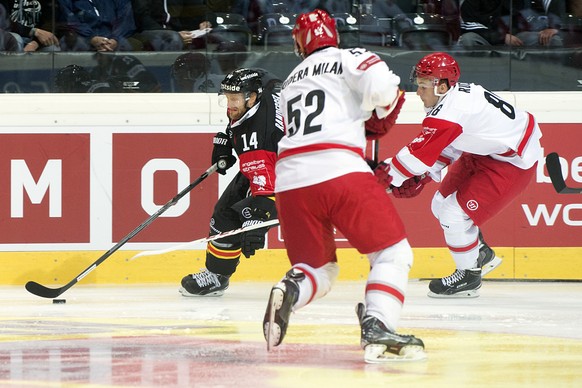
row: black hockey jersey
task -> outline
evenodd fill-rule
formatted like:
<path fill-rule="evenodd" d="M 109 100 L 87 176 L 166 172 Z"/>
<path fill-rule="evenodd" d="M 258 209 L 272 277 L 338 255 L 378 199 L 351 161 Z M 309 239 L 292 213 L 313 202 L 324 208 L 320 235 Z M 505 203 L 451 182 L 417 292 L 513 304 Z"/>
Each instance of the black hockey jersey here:
<path fill-rule="evenodd" d="M 233 146 L 239 159 L 241 173 L 249 180 L 252 196 L 263 195 L 273 195 L 275 183 L 275 165 L 277 157 L 277 144 L 284 134 L 284 129 L 280 105 L 280 95 L 266 92 L 261 97 L 260 102 L 246 112 L 240 119 L 229 124 L 226 131 L 232 141 Z"/>

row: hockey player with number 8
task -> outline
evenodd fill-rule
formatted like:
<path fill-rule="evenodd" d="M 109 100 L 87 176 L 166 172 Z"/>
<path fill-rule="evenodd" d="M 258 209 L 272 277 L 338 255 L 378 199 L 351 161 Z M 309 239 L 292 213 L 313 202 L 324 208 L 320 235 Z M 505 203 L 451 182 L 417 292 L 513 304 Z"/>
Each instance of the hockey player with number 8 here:
<path fill-rule="evenodd" d="M 452 275 L 430 281 L 428 295 L 435 298 L 478 297 L 483 275 L 498 266 L 501 262 L 483 240 L 480 227 L 513 201 L 526 187 L 534 175 L 537 162 L 542 158 L 543 153 L 540 142 L 542 134 L 532 114 L 516 108 L 480 85 L 459 82 L 460 69 L 455 59 L 449 54 L 438 52 L 423 57 L 414 67 L 410 80 L 417 84 L 417 94 L 423 102 L 426 113 L 420 134 L 386 163 L 389 167 L 378 173 L 391 182 L 393 194 L 398 197 L 415 197 L 431 179 L 441 183 L 432 200 L 432 211 L 443 229 L 445 241 L 457 267 Z M 448 166 L 448 173 L 444 176 L 443 169 Z"/>
<path fill-rule="evenodd" d="M 329 292 L 338 274 L 334 228 L 338 229 L 360 253 L 367 255 L 371 267 L 365 290 L 365 304 L 359 303 L 356 310 L 361 326 L 361 340 L 365 361 L 373 363 L 397 360 L 415 360 L 425 358 L 423 341 L 413 336 L 396 334 L 403 305 L 413 256 L 403 225 L 386 191 L 378 182 L 364 157 L 367 139 L 376 139 L 387 133 L 394 124 L 404 100 L 404 93 L 399 90 L 400 80 L 377 55 L 362 48 L 339 49 L 335 21 L 324 11 L 316 10 L 299 16 L 292 32 L 296 51 L 303 60 L 282 84 L 281 103 L 287 133 L 280 142 L 277 165 L 276 200 L 279 219 L 288 257 L 293 268 L 272 288 L 264 318 L 263 327 L 268 350 L 280 345 L 286 333 L 291 313 L 324 296 Z"/>

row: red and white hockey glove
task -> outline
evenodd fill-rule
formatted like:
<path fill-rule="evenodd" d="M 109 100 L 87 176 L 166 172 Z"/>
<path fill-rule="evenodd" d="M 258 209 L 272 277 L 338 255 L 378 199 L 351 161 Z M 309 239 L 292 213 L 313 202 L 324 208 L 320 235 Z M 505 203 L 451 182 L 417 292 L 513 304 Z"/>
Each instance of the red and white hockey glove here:
<path fill-rule="evenodd" d="M 390 182 L 391 184 L 393 178 L 389 173 L 390 169 L 390 165 L 383 161 L 379 163 L 378 163 L 377 167 L 374 169 L 374 173 L 378 180 L 379 185 L 380 184 L 386 189 L 390 188 Z"/>
<path fill-rule="evenodd" d="M 415 176 L 410 178 L 403 182 L 400 187 L 392 187 L 392 194 L 397 198 L 411 198 L 415 197 L 421 193 L 425 185 L 432 180 L 429 175 L 424 174 L 420 176 Z"/>
<path fill-rule="evenodd" d="M 372 116 L 365 122 L 366 136 L 366 140 L 375 140 L 380 138 L 387 134 L 392 127 L 394 126 L 402 106 L 405 100 L 405 92 L 399 89 L 399 93 L 395 105 L 394 109 L 383 119 L 379 119 L 374 109 Z"/>

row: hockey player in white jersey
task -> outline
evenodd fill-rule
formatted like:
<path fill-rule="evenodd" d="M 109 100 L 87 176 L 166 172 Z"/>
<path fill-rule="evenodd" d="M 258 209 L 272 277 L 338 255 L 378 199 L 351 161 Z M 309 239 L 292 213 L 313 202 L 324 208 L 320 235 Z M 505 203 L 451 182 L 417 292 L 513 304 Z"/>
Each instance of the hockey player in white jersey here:
<path fill-rule="evenodd" d="M 515 199 L 526 187 L 534 175 L 537 162 L 543 155 L 540 140 L 542 134 L 534 118 L 530 113 L 518 109 L 480 85 L 459 82 L 460 70 L 455 58 L 440 52 L 427 55 L 413 68 L 412 79 L 417 85 L 417 93 L 423 102 L 426 112 L 421 133 L 390 160 L 388 174 L 392 178 L 393 192 L 396 196 L 407 197 L 415 196 L 430 179 L 419 177 L 429 176 L 440 184 L 433 198 L 431 207 L 443 230 L 445 240 L 456 265 L 456 270 L 449 276 L 431 281 L 429 285 L 429 296 L 437 298 L 462 297 L 478 297 L 481 284 L 482 272 L 489 271 L 500 263 L 500 259 L 490 255 L 486 257 L 479 255 L 480 247 L 483 254 L 483 243 L 479 227 L 498 213 Z M 443 179 L 443 170 L 447 165 L 449 170 Z"/>
<path fill-rule="evenodd" d="M 385 190 L 378 182 L 364 158 L 367 138 L 379 138 L 393 126 L 405 97 L 399 90 L 400 80 L 377 55 L 360 48 L 347 50 L 339 49 L 335 21 L 324 11 L 317 10 L 299 16 L 292 32 L 297 52 L 303 59 L 282 84 L 281 103 L 287 132 L 279 144 L 275 191 L 278 214 L 287 251 L 292 267 L 278 284 L 272 288 L 263 323 L 268 350 L 279 345 L 285 336 L 291 313 L 324 296 L 329 292 L 338 274 L 334 227 L 341 231 L 353 246 L 368 257 L 371 268 L 365 289 L 365 304 L 358 304 L 357 311 L 361 326 L 361 344 L 365 351 L 365 361 L 374 363 L 393 360 L 425 358 L 423 341 L 413 336 L 396 334 L 396 330 L 404 301 L 413 256 L 402 222 Z"/>

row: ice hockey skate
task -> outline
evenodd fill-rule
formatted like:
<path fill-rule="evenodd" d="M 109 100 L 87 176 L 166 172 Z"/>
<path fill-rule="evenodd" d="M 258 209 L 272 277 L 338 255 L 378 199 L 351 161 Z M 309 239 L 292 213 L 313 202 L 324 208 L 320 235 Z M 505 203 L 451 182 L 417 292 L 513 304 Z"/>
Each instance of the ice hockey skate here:
<path fill-rule="evenodd" d="M 300 272 L 295 272 L 292 268 L 283 279 L 272 288 L 269 299 L 263 322 L 264 335 L 267 342 L 267 350 L 270 350 L 281 343 L 286 333 L 292 308 L 299 296 L 299 287 L 297 282 L 304 278 L 304 274 Z"/>
<path fill-rule="evenodd" d="M 479 296 L 479 289 L 481 286 L 481 268 L 476 268 L 478 269 L 457 270 L 452 274 L 444 278 L 432 280 L 429 284 L 429 291 L 428 296 L 435 298 L 473 298 Z"/>
<path fill-rule="evenodd" d="M 206 269 L 202 269 L 200 272 L 185 276 L 181 282 L 182 287 L 178 291 L 184 296 L 190 297 L 203 296 L 222 296 L 229 285 L 229 277 L 214 273 Z"/>
<path fill-rule="evenodd" d="M 496 256 L 494 250 L 490 248 L 483 238 L 481 232 L 479 232 L 479 248 L 478 267 L 480 267 L 482 271 L 481 276 L 483 277 L 487 274 L 495 269 L 502 263 L 502 259 Z"/>
<path fill-rule="evenodd" d="M 360 303 L 356 307 L 356 313 L 360 322 L 361 330 L 361 345 L 365 352 L 364 357 L 365 362 L 370 363 L 379 363 L 401 361 L 417 361 L 426 359 L 427 356 L 424 350 L 424 342 L 412 335 L 402 335 L 392 332 L 377 318 L 366 314 L 366 310 L 364 304 Z"/>

